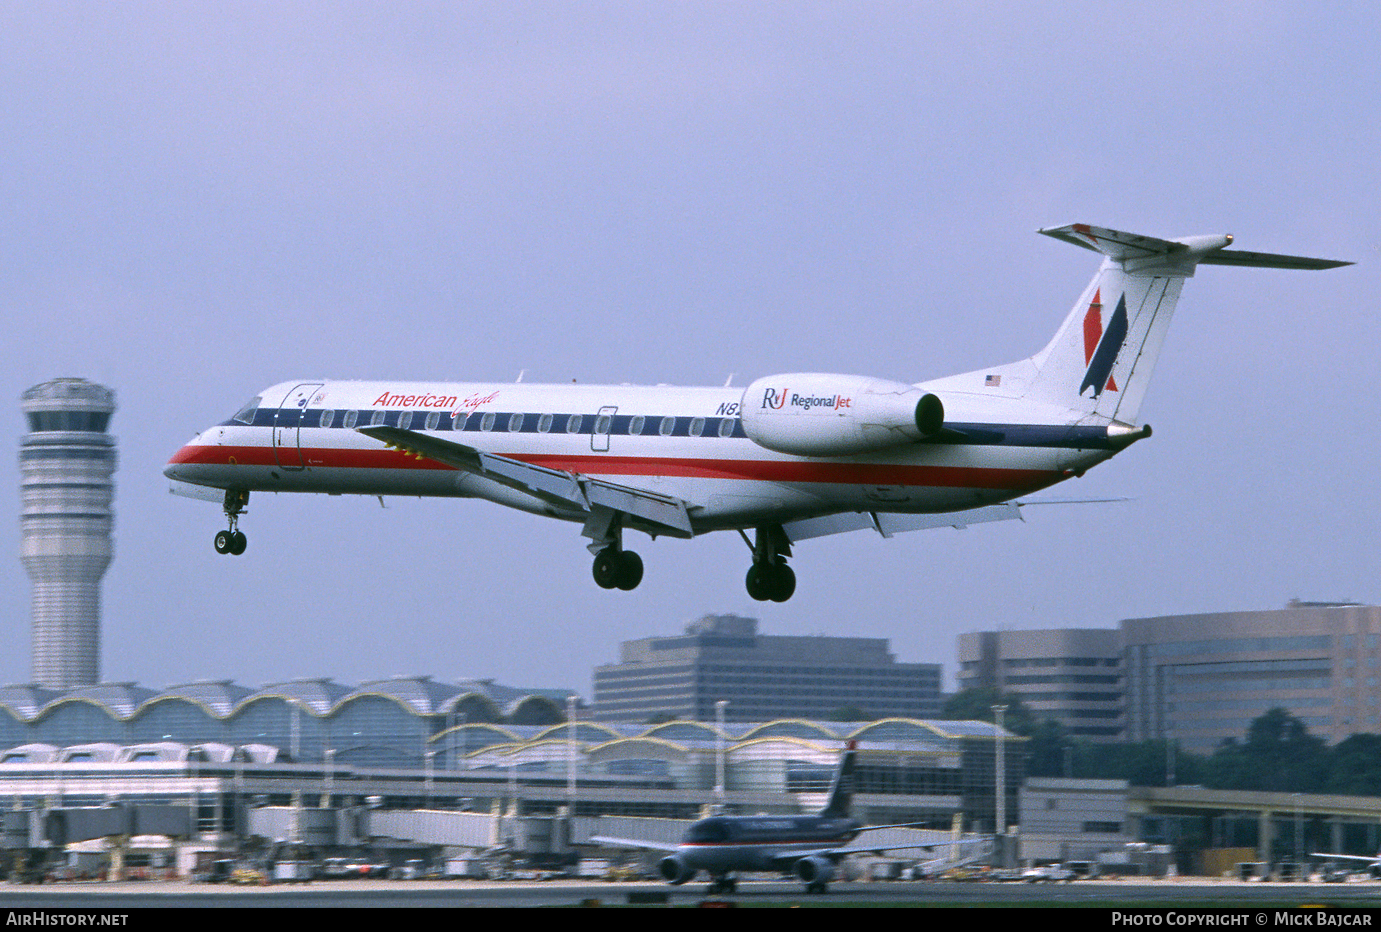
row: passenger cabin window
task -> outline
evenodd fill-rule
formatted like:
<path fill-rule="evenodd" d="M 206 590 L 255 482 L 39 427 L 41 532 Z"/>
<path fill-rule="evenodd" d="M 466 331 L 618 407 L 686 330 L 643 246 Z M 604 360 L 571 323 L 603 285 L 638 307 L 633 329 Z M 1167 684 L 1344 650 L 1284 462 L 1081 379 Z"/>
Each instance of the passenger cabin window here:
<path fill-rule="evenodd" d="M 320 426 L 323 428 L 330 428 L 334 420 L 334 410 L 323 410 L 320 415 Z"/>
<path fill-rule="evenodd" d="M 734 430 L 734 419 L 725 417 L 721 420 L 718 431 L 718 435 L 722 438 L 727 438 L 732 437 Z"/>
<path fill-rule="evenodd" d="M 489 412 L 484 414 L 480 423 L 480 431 L 489 431 L 493 428 L 496 417 L 495 412 Z"/>
<path fill-rule="evenodd" d="M 457 412 L 453 414 L 452 425 L 452 430 L 457 431 L 464 431 L 468 417 L 467 413 Z"/>
<path fill-rule="evenodd" d="M 595 423 L 594 433 L 599 434 L 609 434 L 612 423 L 612 419 L 610 415 L 599 415 Z"/>
<path fill-rule="evenodd" d="M 412 412 L 400 412 L 398 419 L 398 427 L 405 430 L 410 428 L 412 417 Z"/>
<path fill-rule="evenodd" d="M 705 419 L 702 417 L 696 417 L 691 420 L 689 427 L 689 435 L 692 437 L 700 437 L 703 433 L 705 425 Z"/>
<path fill-rule="evenodd" d="M 435 430 L 439 423 L 440 416 L 440 412 L 432 412 L 427 415 L 425 426 L 426 430 Z"/>
<path fill-rule="evenodd" d="M 633 416 L 629 423 L 629 434 L 634 436 L 642 434 L 645 422 L 644 416 Z"/>
<path fill-rule="evenodd" d="M 508 420 L 508 430 L 511 432 L 517 432 L 521 430 L 525 416 L 521 413 L 513 413 Z"/>
<path fill-rule="evenodd" d="M 371 426 L 378 426 L 383 424 L 384 422 L 386 412 L 382 410 L 377 410 L 373 412 L 370 422 Z"/>
<path fill-rule="evenodd" d="M 354 410 L 350 410 L 345 413 L 343 423 L 343 427 L 347 429 L 353 429 L 356 425 L 358 417 L 358 411 Z"/>
<path fill-rule="evenodd" d="M 676 418 L 672 416 L 662 418 L 659 428 L 659 434 L 664 437 L 673 435 Z"/>
<path fill-rule="evenodd" d="M 553 415 L 550 413 L 543 413 L 539 419 L 537 429 L 540 433 L 546 433 L 550 431 L 553 423 Z"/>
<path fill-rule="evenodd" d="M 572 414 L 568 419 L 566 428 L 567 433 L 574 434 L 580 432 L 583 420 L 583 416 L 579 414 Z"/>

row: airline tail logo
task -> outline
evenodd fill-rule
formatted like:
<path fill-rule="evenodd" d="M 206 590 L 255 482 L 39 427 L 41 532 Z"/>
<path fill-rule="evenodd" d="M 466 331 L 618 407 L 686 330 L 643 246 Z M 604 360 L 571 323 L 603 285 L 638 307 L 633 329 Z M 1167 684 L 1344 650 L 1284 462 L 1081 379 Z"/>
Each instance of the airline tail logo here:
<path fill-rule="evenodd" d="M 1084 317 L 1083 324 L 1084 349 L 1087 370 L 1079 391 L 1081 397 L 1085 389 L 1092 387 L 1095 399 L 1105 390 L 1119 391 L 1111 375 L 1111 371 L 1127 335 L 1127 318 L 1125 294 L 1120 298 L 1110 321 L 1105 330 L 1102 319 L 1101 289 L 1095 295 Z"/>

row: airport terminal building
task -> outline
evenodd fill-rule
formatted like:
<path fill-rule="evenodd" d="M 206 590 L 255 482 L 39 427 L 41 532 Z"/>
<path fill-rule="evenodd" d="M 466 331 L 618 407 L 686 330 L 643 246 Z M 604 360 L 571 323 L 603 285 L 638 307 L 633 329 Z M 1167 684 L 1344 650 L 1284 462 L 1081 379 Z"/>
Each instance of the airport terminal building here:
<path fill-rule="evenodd" d="M 218 847 L 292 837 L 321 851 L 346 845 L 495 847 L 497 819 L 692 819 L 716 804 L 741 813 L 803 813 L 819 809 L 846 741 L 859 744 L 855 814 L 873 824 L 916 822 L 947 830 L 957 813 L 967 830 L 992 830 L 998 741 L 1003 741 L 1009 813 L 1016 813 L 1016 793 L 1024 778 L 1024 741 L 985 723 L 896 719 L 857 723 L 818 722 L 800 719 L 716 725 L 682 720 L 657 725 L 562 721 L 558 701 L 539 695 L 501 705 L 478 689 L 409 677 L 350 688 L 327 680 L 296 681 L 252 691 L 231 683 L 202 683 L 156 691 L 115 684 L 54 693 L 28 686 L 0 689 L 0 809 L 5 810 L 3 847 L 31 847 L 73 837 L 87 821 L 124 820 L 127 835 L 149 819 L 163 831 Z"/>

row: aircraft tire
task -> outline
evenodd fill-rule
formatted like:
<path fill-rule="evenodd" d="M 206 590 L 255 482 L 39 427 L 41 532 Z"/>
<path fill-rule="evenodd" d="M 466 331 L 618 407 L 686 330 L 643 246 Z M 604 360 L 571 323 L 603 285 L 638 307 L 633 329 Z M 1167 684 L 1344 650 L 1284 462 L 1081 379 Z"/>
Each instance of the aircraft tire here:
<path fill-rule="evenodd" d="M 639 555 L 632 551 L 623 550 L 618 554 L 617 563 L 617 571 L 615 584 L 620 590 L 631 591 L 639 585 L 643 577 L 644 565 Z"/>
<path fill-rule="evenodd" d="M 750 597 L 757 601 L 766 601 L 771 598 L 772 586 L 772 574 L 771 567 L 760 563 L 754 563 L 748 571 L 745 580 L 745 586 Z"/>
<path fill-rule="evenodd" d="M 620 562 L 618 551 L 607 548 L 598 553 L 595 557 L 592 568 L 594 580 L 601 588 L 608 589 L 615 588 L 618 582 Z"/>
<path fill-rule="evenodd" d="M 233 540 L 231 532 L 227 530 L 223 530 L 216 534 L 214 540 L 214 548 L 217 553 L 223 555 L 231 552 Z"/>
<path fill-rule="evenodd" d="M 774 567 L 770 578 L 769 597 L 772 601 L 780 603 L 788 601 L 794 593 L 796 586 L 796 577 L 793 570 L 784 563 Z"/>
<path fill-rule="evenodd" d="M 230 553 L 237 556 L 243 554 L 247 547 L 247 537 L 243 532 L 236 530 L 231 536 L 229 548 Z"/>

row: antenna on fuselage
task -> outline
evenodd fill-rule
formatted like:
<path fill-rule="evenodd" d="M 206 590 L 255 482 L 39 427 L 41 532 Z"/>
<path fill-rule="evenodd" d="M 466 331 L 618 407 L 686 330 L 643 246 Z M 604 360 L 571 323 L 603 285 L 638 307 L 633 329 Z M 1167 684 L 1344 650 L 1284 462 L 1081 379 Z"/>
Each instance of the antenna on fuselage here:
<path fill-rule="evenodd" d="M 736 373 L 730 373 L 724 384 L 726 388 L 730 387 L 733 379 L 736 375 Z"/>
<path fill-rule="evenodd" d="M 522 369 L 519 373 L 514 383 L 521 383 L 525 374 L 526 370 Z"/>

